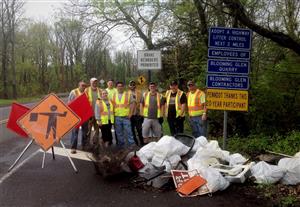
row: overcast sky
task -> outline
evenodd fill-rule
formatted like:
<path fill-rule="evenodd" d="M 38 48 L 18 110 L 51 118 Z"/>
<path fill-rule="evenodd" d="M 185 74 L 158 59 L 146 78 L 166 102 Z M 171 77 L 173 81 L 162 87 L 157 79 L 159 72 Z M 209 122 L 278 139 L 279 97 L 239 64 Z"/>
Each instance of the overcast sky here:
<path fill-rule="evenodd" d="M 23 0 L 25 1 L 24 10 L 24 16 L 31 19 L 44 21 L 50 23 L 54 21 L 55 17 L 54 18 L 55 10 L 55 9 L 62 8 L 64 3 L 68 3 L 68 0 Z M 117 30 L 115 30 L 109 33 L 112 37 L 112 45 L 110 46 L 113 51 L 120 50 L 129 50 L 132 52 L 136 53 L 136 50 L 140 50 L 142 46 L 142 44 L 135 41 L 134 46 L 131 41 L 126 41 L 127 39 L 121 29 Z"/>

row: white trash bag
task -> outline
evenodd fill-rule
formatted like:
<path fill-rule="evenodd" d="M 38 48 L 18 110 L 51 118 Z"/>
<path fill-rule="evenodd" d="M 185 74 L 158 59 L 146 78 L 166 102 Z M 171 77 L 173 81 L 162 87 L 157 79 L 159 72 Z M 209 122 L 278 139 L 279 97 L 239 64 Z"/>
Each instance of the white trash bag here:
<path fill-rule="evenodd" d="M 271 165 L 263 161 L 260 161 L 252 167 L 251 168 L 252 177 L 253 175 L 255 178 L 257 183 L 265 183 L 272 184 L 277 182 L 283 177 L 285 173 L 284 169 L 281 168 L 276 165 Z"/>
<path fill-rule="evenodd" d="M 195 142 L 191 151 L 194 152 L 196 152 L 199 148 L 203 148 L 207 143 L 208 145 L 208 142 L 206 138 L 207 137 L 201 136 L 197 138 L 196 137 Z"/>
<path fill-rule="evenodd" d="M 229 156 L 229 165 L 231 166 L 244 164 L 247 160 L 247 159 L 240 154 L 239 153 L 235 153 Z"/>
<path fill-rule="evenodd" d="M 281 181 L 281 183 L 288 185 L 296 185 L 300 183 L 300 157 L 295 157 L 291 158 L 284 158 L 279 161 L 278 166 L 283 169 L 286 170 L 286 174 L 283 177 Z"/>
<path fill-rule="evenodd" d="M 151 161 L 153 156 L 154 156 L 154 150 L 156 146 L 156 142 L 151 142 L 147 144 L 140 149 L 137 153 L 138 156 L 141 157 L 147 157 L 145 158 L 149 161 Z"/>
<path fill-rule="evenodd" d="M 159 154 L 162 154 L 166 156 L 166 157 L 170 157 L 174 155 L 178 155 L 180 156 L 184 155 L 188 152 L 190 148 L 171 136 L 163 136 L 156 144 L 155 148 L 154 149 L 154 155 L 156 155 L 156 152 L 159 152 Z"/>
<path fill-rule="evenodd" d="M 294 157 L 300 158 L 300 152 L 299 152 L 295 154 Z"/>
<path fill-rule="evenodd" d="M 212 193 L 220 190 L 221 191 L 226 189 L 230 184 L 221 174 L 220 172 L 213 168 L 212 168 L 208 167 L 210 168 L 203 168 L 199 170 L 198 171 L 202 177 L 206 179 L 207 181 L 207 186 L 210 192 Z"/>

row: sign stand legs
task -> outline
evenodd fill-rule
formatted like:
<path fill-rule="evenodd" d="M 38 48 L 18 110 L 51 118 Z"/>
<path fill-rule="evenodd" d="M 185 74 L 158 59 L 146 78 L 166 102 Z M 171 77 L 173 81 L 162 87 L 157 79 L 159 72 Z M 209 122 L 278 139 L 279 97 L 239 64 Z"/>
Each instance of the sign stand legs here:
<path fill-rule="evenodd" d="M 223 130 L 223 150 L 225 150 L 226 146 L 227 132 L 227 126 L 228 116 L 228 112 L 226 111 L 224 111 L 224 115 Z"/>
<path fill-rule="evenodd" d="M 45 160 L 46 152 L 44 150 L 43 155 L 42 164 L 42 168 L 44 168 Z"/>
<path fill-rule="evenodd" d="M 64 150 L 64 151 L 68 158 L 76 174 L 77 172 L 78 174 L 78 171 L 76 167 L 75 166 L 75 165 L 72 160 L 70 156 L 66 150 L 64 143 L 63 144 L 62 140 L 60 140 L 60 143 Z"/>
<path fill-rule="evenodd" d="M 16 165 L 21 158 L 31 145 L 32 144 L 34 140 L 32 138 L 31 140 L 26 146 L 23 150 L 18 157 L 10 167 L 8 170 L 8 172 L 12 170 Z M 66 149 L 62 141 L 60 139 L 60 143 L 64 150 L 75 172 L 78 173 L 78 171 L 70 156 L 66 150 Z M 42 164 L 42 168 L 44 168 L 45 164 L 45 159 L 46 153 L 44 150 L 43 155 Z M 52 146 L 52 155 L 54 161 L 55 159 L 54 148 Z"/>
<path fill-rule="evenodd" d="M 50 148 L 52 149 L 52 157 L 54 161 L 55 159 L 54 147 Z"/>
<path fill-rule="evenodd" d="M 8 172 L 12 170 L 24 154 L 32 143 L 33 143 L 34 140 L 32 138 L 31 140 L 20 154 L 13 164 L 12 164 L 8 170 Z"/>

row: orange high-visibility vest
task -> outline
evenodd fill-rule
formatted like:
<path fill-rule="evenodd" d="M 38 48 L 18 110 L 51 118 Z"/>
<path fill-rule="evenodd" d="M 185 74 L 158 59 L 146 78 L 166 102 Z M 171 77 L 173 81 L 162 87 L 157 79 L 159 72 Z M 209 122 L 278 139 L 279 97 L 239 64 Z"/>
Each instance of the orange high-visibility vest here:
<path fill-rule="evenodd" d="M 178 89 L 175 100 L 176 116 L 177 117 L 179 117 L 182 112 L 182 107 L 180 101 L 181 97 L 183 93 L 184 92 Z M 168 114 L 169 105 L 171 94 L 171 90 L 168 90 L 166 93 L 166 106 L 165 115 L 167 118 Z M 184 112 L 183 115 L 184 117 Z"/>
<path fill-rule="evenodd" d="M 111 101 L 109 101 L 110 107 L 109 111 L 108 112 L 108 108 L 105 102 L 106 101 L 101 100 L 97 100 L 96 103 L 98 106 L 100 110 L 100 113 L 101 123 L 104 124 L 104 125 L 109 123 L 109 119 L 113 125 L 114 122 L 114 109 L 113 105 Z"/>
<path fill-rule="evenodd" d="M 129 115 L 130 111 L 130 105 L 129 101 L 130 97 L 128 92 L 124 92 L 123 91 L 121 100 L 120 101 L 118 97 L 119 93 L 114 93 L 112 101 L 114 105 L 114 112 L 115 116 L 117 116 L 124 117 Z"/>
<path fill-rule="evenodd" d="M 202 91 L 198 89 L 193 93 L 189 92 L 188 92 L 187 96 L 188 102 L 188 110 L 189 116 L 200 116 L 205 112 L 204 108 L 204 104 L 202 103 L 201 102 L 201 98 L 204 98 L 205 100 L 205 93 Z"/>
<path fill-rule="evenodd" d="M 143 113 L 144 117 L 148 117 L 149 108 L 150 100 L 150 92 L 146 92 L 145 94 L 144 92 L 144 100 Z M 157 118 L 161 117 L 161 111 L 160 107 L 161 107 L 160 101 L 161 97 L 161 94 L 157 93 L 156 95 L 157 101 Z"/>

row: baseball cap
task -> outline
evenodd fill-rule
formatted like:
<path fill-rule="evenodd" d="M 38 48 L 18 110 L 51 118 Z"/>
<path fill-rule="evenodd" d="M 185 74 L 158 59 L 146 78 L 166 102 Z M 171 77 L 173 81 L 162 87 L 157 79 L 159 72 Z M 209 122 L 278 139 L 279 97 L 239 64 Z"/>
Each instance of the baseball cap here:
<path fill-rule="evenodd" d="M 132 80 L 129 82 L 130 87 L 131 86 L 132 86 L 136 85 L 136 82 Z"/>
<path fill-rule="evenodd" d="M 171 81 L 170 85 L 172 86 L 173 85 L 178 85 L 177 81 L 176 80 L 172 80 L 174 81 Z"/>
<path fill-rule="evenodd" d="M 91 83 L 98 80 L 97 79 L 97 78 L 94 77 L 90 79 L 90 81 Z"/>
<path fill-rule="evenodd" d="M 190 80 L 191 81 L 188 81 L 187 85 L 195 85 L 194 81 Z"/>

